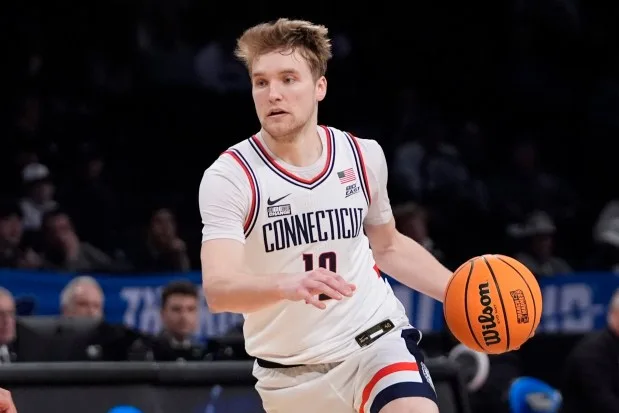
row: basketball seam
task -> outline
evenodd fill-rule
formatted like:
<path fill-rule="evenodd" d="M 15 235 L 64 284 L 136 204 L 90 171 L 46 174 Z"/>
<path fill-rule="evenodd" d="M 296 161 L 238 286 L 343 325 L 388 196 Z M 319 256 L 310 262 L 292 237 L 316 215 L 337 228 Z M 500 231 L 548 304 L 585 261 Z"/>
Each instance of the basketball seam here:
<path fill-rule="evenodd" d="M 484 348 L 478 340 L 473 330 L 469 315 L 468 306 L 468 291 L 470 280 L 474 267 L 475 261 L 471 261 L 471 265 L 465 286 L 465 301 L 464 305 L 465 309 L 465 314 L 470 333 L 473 338 L 481 351 L 484 351 Z"/>
<path fill-rule="evenodd" d="M 504 301 L 500 291 L 500 288 L 497 281 L 493 270 L 491 266 L 485 257 L 482 258 L 489 270 L 494 282 L 503 311 L 502 310 L 505 324 L 506 336 L 506 351 L 509 351 L 510 345 L 510 336 L 509 327 Z"/>
<path fill-rule="evenodd" d="M 513 266 L 508 262 L 502 259 L 501 257 L 497 256 L 498 259 L 507 265 L 511 268 L 521 277 L 528 289 L 532 298 L 532 301 L 534 313 L 533 322 L 531 328 L 531 330 L 528 337 L 531 337 L 534 332 L 536 320 L 537 320 L 537 316 L 536 301 L 534 296 L 533 295 L 531 288 L 526 280 L 522 274 Z"/>

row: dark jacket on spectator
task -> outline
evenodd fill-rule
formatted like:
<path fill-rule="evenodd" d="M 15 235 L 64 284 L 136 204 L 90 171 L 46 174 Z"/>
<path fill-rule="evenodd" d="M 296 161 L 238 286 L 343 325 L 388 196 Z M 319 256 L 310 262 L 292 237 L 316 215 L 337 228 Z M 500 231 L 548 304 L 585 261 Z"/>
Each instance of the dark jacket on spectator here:
<path fill-rule="evenodd" d="M 619 337 L 608 328 L 589 335 L 576 345 L 567 359 L 563 376 L 562 392 L 564 400 L 562 413 L 581 413 L 585 412 L 606 413 L 619 413 Z"/>

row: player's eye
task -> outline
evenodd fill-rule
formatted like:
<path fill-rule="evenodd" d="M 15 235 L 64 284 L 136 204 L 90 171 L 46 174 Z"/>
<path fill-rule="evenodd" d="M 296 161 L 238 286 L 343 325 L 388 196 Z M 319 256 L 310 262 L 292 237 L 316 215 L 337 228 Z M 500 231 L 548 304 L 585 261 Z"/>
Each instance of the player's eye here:
<path fill-rule="evenodd" d="M 285 84 L 286 83 L 289 84 L 294 82 L 296 80 L 293 77 L 289 76 L 284 79 Z"/>
<path fill-rule="evenodd" d="M 264 80 L 256 80 L 255 82 L 254 80 L 254 85 L 258 87 L 262 87 L 266 86 L 266 81 Z"/>

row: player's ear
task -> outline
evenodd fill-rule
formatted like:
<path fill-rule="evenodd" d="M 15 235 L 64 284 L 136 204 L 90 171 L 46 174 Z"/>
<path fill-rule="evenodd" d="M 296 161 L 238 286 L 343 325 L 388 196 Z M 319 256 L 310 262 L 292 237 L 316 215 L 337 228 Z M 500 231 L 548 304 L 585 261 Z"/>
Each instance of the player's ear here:
<path fill-rule="evenodd" d="M 326 77 L 322 76 L 317 80 L 315 89 L 316 93 L 316 100 L 319 102 L 323 100 L 325 98 L 327 90 L 327 82 Z"/>

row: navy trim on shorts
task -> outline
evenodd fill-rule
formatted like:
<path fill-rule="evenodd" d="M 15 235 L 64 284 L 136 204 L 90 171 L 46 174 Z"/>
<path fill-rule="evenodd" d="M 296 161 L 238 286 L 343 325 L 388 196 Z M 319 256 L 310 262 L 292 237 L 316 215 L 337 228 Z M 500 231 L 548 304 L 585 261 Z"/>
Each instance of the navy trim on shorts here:
<path fill-rule="evenodd" d="M 426 380 L 422 372 L 420 372 L 423 382 L 404 382 L 396 383 L 385 388 L 378 393 L 375 397 L 370 408 L 370 413 L 379 413 L 382 408 L 390 402 L 397 399 L 409 397 L 422 397 L 430 399 L 437 403 L 437 400 L 435 392 Z"/>
<path fill-rule="evenodd" d="M 429 399 L 433 401 L 438 405 L 437 396 L 435 390 L 428 380 L 425 374 L 429 374 L 424 362 L 424 356 L 417 344 L 421 338 L 421 332 L 413 327 L 402 330 L 401 335 L 410 354 L 414 356 L 419 368 L 418 369 L 422 382 L 403 382 L 395 383 L 381 390 L 375 397 L 369 409 L 369 413 L 379 413 L 382 408 L 390 402 L 397 399 L 409 397 L 421 397 Z"/>

